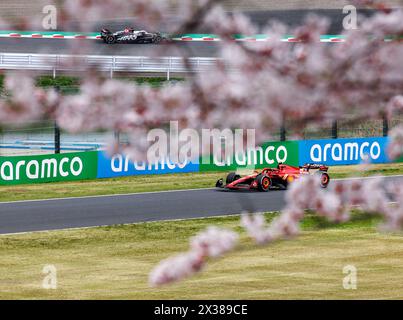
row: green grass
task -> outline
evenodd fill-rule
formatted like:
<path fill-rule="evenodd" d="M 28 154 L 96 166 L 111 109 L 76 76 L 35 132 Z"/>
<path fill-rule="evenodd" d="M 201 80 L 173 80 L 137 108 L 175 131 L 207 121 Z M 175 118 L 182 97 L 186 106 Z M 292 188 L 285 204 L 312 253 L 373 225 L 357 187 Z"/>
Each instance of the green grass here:
<path fill-rule="evenodd" d="M 39 87 L 54 87 L 58 86 L 62 88 L 64 87 L 79 86 L 81 81 L 79 77 L 63 76 L 59 76 L 55 78 L 52 76 L 40 76 L 36 78 L 36 85 Z M 152 86 L 159 86 L 167 81 L 166 77 L 116 77 L 116 79 L 133 82 L 141 85 L 146 84 Z M 0 75 L 0 88 L 4 87 L 3 86 L 4 80 L 4 75 Z M 170 82 L 171 81 L 183 81 L 183 78 L 171 78 Z"/>
<path fill-rule="evenodd" d="M 121 194 L 143 192 L 205 188 L 214 187 L 216 181 L 220 178 L 226 175 L 226 172 L 209 172 L 207 173 L 192 173 L 157 175 L 135 176 L 128 177 L 72 182 L 49 183 L 41 184 L 10 186 L 0 186 L 0 202 L 10 201 L 73 197 Z M 332 178 L 342 178 L 352 176 L 365 176 L 377 174 L 386 175 L 395 175 L 403 173 L 403 163 L 395 163 L 397 164 L 377 165 L 371 165 L 367 171 L 362 171 L 361 166 L 350 166 L 332 167 L 329 172 Z"/>
<path fill-rule="evenodd" d="M 162 259 L 188 249 L 188 238 L 209 225 L 216 225 L 240 231 L 238 216 L 181 221 L 145 223 L 130 225 L 0 236 L 0 299 L 356 299 L 401 298 L 403 294 L 403 275 L 401 271 L 403 244 L 401 235 L 380 234 L 375 230 L 378 219 L 357 213 L 353 222 L 340 225 L 331 225 L 312 215 L 308 215 L 303 222 L 301 236 L 295 239 L 284 241 L 261 247 L 257 246 L 242 231 L 240 244 L 237 250 L 218 260 L 210 261 L 203 272 L 183 282 L 159 288 L 150 288 L 147 281 L 150 270 Z M 42 266 L 52 264 L 57 268 L 58 286 L 57 290 L 46 290 L 41 287 L 43 277 Z M 346 290 L 342 288 L 343 268 L 347 265 L 354 265 L 358 271 L 358 290 Z M 267 214 L 268 219 L 273 218 L 276 214 Z"/>
<path fill-rule="evenodd" d="M 40 76 L 36 78 L 36 86 L 44 88 L 59 87 L 62 94 L 70 95 L 71 94 L 78 94 L 81 79 L 77 77 L 65 76 L 59 76 L 55 78 L 51 76 Z M 184 81 L 184 78 L 171 78 L 169 82 L 165 77 L 114 77 L 117 79 L 134 83 L 138 85 L 145 85 L 153 87 L 161 87 L 164 83 L 171 82 Z M 4 76 L 0 74 L 0 95 L 2 92 L 4 81 Z"/>
<path fill-rule="evenodd" d="M 36 78 L 36 86 L 44 88 L 53 88 L 58 87 L 61 93 L 65 95 L 71 95 L 78 94 L 80 90 L 80 83 L 81 79 L 77 77 L 65 76 L 59 76 L 55 78 L 51 76 L 40 76 Z M 117 79 L 134 83 L 138 85 L 146 85 L 152 87 L 159 87 L 168 82 L 165 77 L 114 77 Z M 3 90 L 4 80 L 4 75 L 0 75 L 0 97 L 6 94 Z M 182 78 L 171 78 L 169 82 L 175 82 L 185 80 Z"/>
<path fill-rule="evenodd" d="M 403 163 L 394 163 L 390 164 L 374 164 L 367 166 L 369 167 L 357 165 L 347 166 L 340 166 L 330 167 L 329 171 L 332 177 L 337 178 L 345 178 L 351 176 L 361 176 L 382 175 L 386 176 L 391 175 L 398 175 L 403 174 Z"/>
<path fill-rule="evenodd" d="M 53 87 L 60 86 L 58 87 L 71 86 L 78 86 L 80 83 L 80 79 L 76 77 L 60 76 L 54 78 L 51 76 L 39 76 L 36 80 L 36 85 L 39 87 Z"/>
<path fill-rule="evenodd" d="M 49 183 L 32 185 L 4 186 L 0 186 L 0 202 L 9 201 L 35 199 L 62 198 L 69 197 L 86 196 L 130 193 L 160 191 L 188 189 L 202 188 L 206 188 L 214 186 L 216 181 L 223 173 L 208 173 L 204 174 L 194 173 L 185 173 L 183 174 L 152 175 L 124 177 L 120 178 L 104 179 L 74 182 Z"/>

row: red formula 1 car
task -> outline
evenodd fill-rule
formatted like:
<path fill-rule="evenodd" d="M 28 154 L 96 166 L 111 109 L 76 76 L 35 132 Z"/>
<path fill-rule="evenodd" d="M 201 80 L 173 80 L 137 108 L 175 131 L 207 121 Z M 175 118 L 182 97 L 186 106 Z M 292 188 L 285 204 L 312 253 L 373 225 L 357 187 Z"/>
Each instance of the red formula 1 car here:
<path fill-rule="evenodd" d="M 232 190 L 249 190 L 268 191 L 272 188 L 279 188 L 286 189 L 289 183 L 303 175 L 316 174 L 320 179 L 321 187 L 325 188 L 329 185 L 330 179 L 327 166 L 315 164 L 307 164 L 301 167 L 295 167 L 283 164 L 279 164 L 276 169 L 266 168 L 261 171 L 255 171 L 253 174 L 242 177 L 234 172 L 228 174 L 224 185 L 224 179 L 219 179 L 216 184 L 216 187 Z"/>

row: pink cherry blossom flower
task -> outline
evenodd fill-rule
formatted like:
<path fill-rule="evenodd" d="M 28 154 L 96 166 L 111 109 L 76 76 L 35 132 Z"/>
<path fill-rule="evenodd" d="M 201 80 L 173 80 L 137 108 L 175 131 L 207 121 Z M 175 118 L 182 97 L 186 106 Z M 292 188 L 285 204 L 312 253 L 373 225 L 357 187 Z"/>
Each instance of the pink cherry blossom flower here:
<path fill-rule="evenodd" d="M 390 140 L 389 144 L 387 148 L 387 152 L 390 159 L 395 160 L 400 159 L 403 155 L 403 126 L 401 125 L 394 128 L 390 131 Z"/>
<path fill-rule="evenodd" d="M 238 241 L 238 234 L 232 231 L 215 227 L 209 227 L 192 238 L 190 242 L 190 249 L 188 252 L 180 254 L 176 256 L 168 258 L 160 262 L 160 264 L 155 267 L 150 274 L 149 281 L 151 286 L 159 286 L 180 280 L 190 276 L 200 271 L 207 262 L 207 258 L 217 258 L 234 249 Z"/>
<path fill-rule="evenodd" d="M 151 286 L 158 286 L 181 280 L 194 274 L 200 271 L 203 267 L 205 263 L 205 257 L 203 256 L 201 251 L 190 251 L 167 259 L 160 262 L 151 272 L 149 278 L 149 282 Z"/>
<path fill-rule="evenodd" d="M 231 251 L 235 246 L 238 240 L 238 234 L 229 230 L 221 229 L 213 226 L 206 229 L 207 230 L 199 234 L 191 239 L 191 249 L 194 251 L 199 251 L 203 253 L 203 255 L 214 258 L 220 257 L 225 253 Z"/>

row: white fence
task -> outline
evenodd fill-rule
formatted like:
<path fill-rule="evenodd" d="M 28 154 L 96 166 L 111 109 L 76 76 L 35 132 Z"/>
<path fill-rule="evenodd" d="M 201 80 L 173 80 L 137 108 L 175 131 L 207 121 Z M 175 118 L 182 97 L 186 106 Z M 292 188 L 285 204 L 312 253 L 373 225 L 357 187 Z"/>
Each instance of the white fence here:
<path fill-rule="evenodd" d="M 154 58 L 146 57 L 124 56 L 98 56 L 94 55 L 88 56 L 57 55 L 35 54 L 0 53 L 0 69 L 15 70 L 26 70 L 49 71 L 56 75 L 56 72 L 74 72 L 85 71 L 87 67 L 94 67 L 101 71 L 110 72 L 112 77 L 114 72 L 141 73 L 165 73 L 169 76 L 170 73 L 175 73 L 202 72 L 210 70 L 216 66 L 217 58 L 211 58 L 197 57 L 189 59 L 191 69 L 186 68 L 183 58 L 179 57 L 158 57 Z"/>

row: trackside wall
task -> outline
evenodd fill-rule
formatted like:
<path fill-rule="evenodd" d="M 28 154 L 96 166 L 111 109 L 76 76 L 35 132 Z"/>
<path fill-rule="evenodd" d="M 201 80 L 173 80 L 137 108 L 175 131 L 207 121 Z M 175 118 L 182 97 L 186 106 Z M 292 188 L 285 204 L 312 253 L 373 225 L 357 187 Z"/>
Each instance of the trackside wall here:
<path fill-rule="evenodd" d="M 391 162 L 386 153 L 388 138 L 381 137 L 373 138 L 359 138 L 324 140 L 315 140 L 276 142 L 268 142 L 263 144 L 254 151 L 236 156 L 228 163 L 219 159 L 201 157 L 194 162 L 190 162 L 178 164 L 168 162 L 153 164 L 135 163 L 125 156 L 119 154 L 109 158 L 104 152 L 86 152 L 51 155 L 16 157 L 0 157 L 0 185 L 11 185 L 95 179 L 154 174 L 183 173 L 218 171 L 228 171 L 245 168 L 251 168 L 276 167 L 280 162 L 295 166 L 311 163 L 322 163 L 330 166 L 359 164 L 363 162 L 378 163 L 386 163 Z M 403 158 L 398 161 L 403 162 Z"/>
<path fill-rule="evenodd" d="M 0 157 L 0 185 L 7 185 L 28 184 L 50 182 L 83 180 L 96 178 L 98 169 L 97 164 L 98 152 L 82 152 L 80 153 L 71 153 L 55 155 L 26 156 L 6 157 Z"/>
<path fill-rule="evenodd" d="M 354 138 L 336 139 L 314 140 L 299 141 L 299 164 L 302 165 L 306 163 L 322 163 L 330 166 L 359 164 L 365 161 L 372 163 L 386 163 L 390 162 L 386 152 L 388 142 L 388 138 L 384 137 L 375 137 L 373 138 Z"/>

